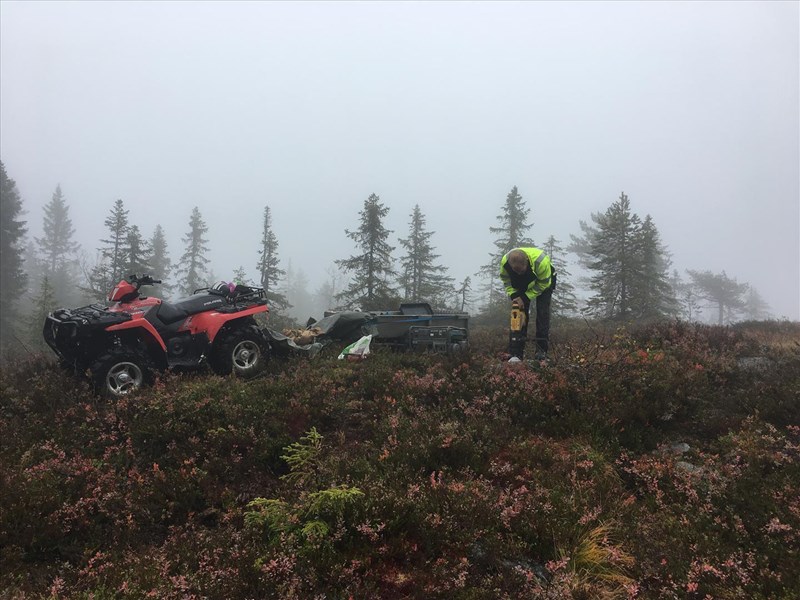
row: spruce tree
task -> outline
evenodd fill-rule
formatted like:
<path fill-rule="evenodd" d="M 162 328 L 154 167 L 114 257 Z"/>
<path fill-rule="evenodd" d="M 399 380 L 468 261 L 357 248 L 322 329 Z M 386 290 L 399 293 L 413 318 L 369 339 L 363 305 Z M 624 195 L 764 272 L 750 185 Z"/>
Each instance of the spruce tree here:
<path fill-rule="evenodd" d="M 677 314 L 679 318 L 689 321 L 694 321 L 698 319 L 701 311 L 700 298 L 696 287 L 691 281 L 687 282 L 683 280 L 677 270 L 673 270 L 673 274 L 670 278 L 670 284 L 676 299 L 677 305 Z"/>
<path fill-rule="evenodd" d="M 596 227 L 596 233 L 589 243 L 591 258 L 587 266 L 594 272 L 590 279 L 590 288 L 594 293 L 588 301 L 588 312 L 601 318 L 625 320 L 635 317 L 635 296 L 638 274 L 641 270 L 642 260 L 639 247 L 641 220 L 631 211 L 629 199 L 623 191 L 618 199 L 601 215 L 593 215 Z"/>
<path fill-rule="evenodd" d="M 309 281 L 305 273 L 300 269 L 294 269 L 290 260 L 286 272 L 286 296 L 292 308 L 286 312 L 298 323 L 305 323 L 314 311 L 312 298 L 308 289 Z"/>
<path fill-rule="evenodd" d="M 35 241 L 26 237 L 24 247 L 22 250 L 22 264 L 21 269 L 26 275 L 28 284 L 26 288 L 24 296 L 20 296 L 20 303 L 32 303 L 38 290 L 32 284 L 41 281 L 42 275 L 46 274 L 46 268 L 41 259 L 36 247 Z"/>
<path fill-rule="evenodd" d="M 260 277 L 261 286 L 264 290 L 268 304 L 278 310 L 287 309 L 290 305 L 285 296 L 278 289 L 279 282 L 287 273 L 281 268 L 278 253 L 278 240 L 272 229 L 271 212 L 269 206 L 265 206 L 264 213 L 261 246 L 259 250 L 260 259 L 257 266 Z"/>
<path fill-rule="evenodd" d="M 527 222 L 530 214 L 530 210 L 518 191 L 517 186 L 513 186 L 506 198 L 500 213 L 496 218 L 499 224 L 495 227 L 490 226 L 488 231 L 495 236 L 494 244 L 495 250 L 490 253 L 490 261 L 480 269 L 482 274 L 498 279 L 500 259 L 511 249 L 532 246 L 534 241 L 527 234 L 534 222 Z"/>
<path fill-rule="evenodd" d="M 720 274 L 716 274 L 709 271 L 699 271 L 687 270 L 702 297 L 717 307 L 718 314 L 717 323 L 722 326 L 725 321 L 731 322 L 735 319 L 738 312 L 744 309 L 745 305 L 744 294 L 748 291 L 749 287 L 747 283 L 738 283 L 735 278 L 729 278 L 724 271 Z"/>
<path fill-rule="evenodd" d="M 326 270 L 326 279 L 318 286 L 313 295 L 314 307 L 319 315 L 323 315 L 325 311 L 333 309 L 337 306 L 336 301 L 336 295 L 339 291 L 340 281 L 342 276 L 340 272 L 334 265 L 330 265 Z"/>
<path fill-rule="evenodd" d="M 770 306 L 761 295 L 754 287 L 750 286 L 747 293 L 744 298 L 744 305 L 742 309 L 743 316 L 749 320 L 764 320 L 770 318 Z"/>
<path fill-rule="evenodd" d="M 670 261 L 668 252 L 661 242 L 660 235 L 650 215 L 646 215 L 638 232 L 637 248 L 641 265 L 639 270 L 636 274 L 633 293 L 633 312 L 638 318 L 652 320 L 674 315 L 678 312 L 677 302 L 669 278 Z"/>
<path fill-rule="evenodd" d="M 253 286 L 254 282 L 248 277 L 245 270 L 243 266 L 240 265 L 237 269 L 234 270 L 233 277 L 233 282 L 238 285 Z"/>
<path fill-rule="evenodd" d="M 496 235 L 495 245 L 497 250 L 495 256 L 498 260 L 511 249 L 533 245 L 532 239 L 527 236 L 527 232 L 532 227 L 533 222 L 528 223 L 530 210 L 519 193 L 517 187 L 513 186 L 507 197 L 501 213 L 497 218 L 499 226 L 489 228 L 490 232 Z M 493 265 L 499 268 L 497 264 Z"/>
<path fill-rule="evenodd" d="M 152 275 L 153 270 L 150 261 L 151 251 L 148 241 L 144 239 L 136 224 L 130 227 L 127 237 L 127 263 L 125 271 L 125 275 L 134 274 L 139 275 L 148 274 Z"/>
<path fill-rule="evenodd" d="M 407 301 L 416 302 L 428 301 L 435 307 L 445 307 L 448 303 L 452 304 L 454 293 L 452 278 L 445 275 L 447 267 L 434 264 L 439 255 L 435 254 L 429 238 L 435 233 L 426 231 L 425 218 L 417 204 L 410 217 L 408 238 L 398 240 L 407 252 L 401 259 L 402 268 L 401 272 L 400 283 L 404 291 L 404 296 Z"/>
<path fill-rule="evenodd" d="M 127 245 L 129 228 L 128 221 L 129 210 L 125 210 L 123 201 L 119 198 L 115 203 L 104 223 L 108 231 L 108 237 L 100 240 L 103 245 L 98 250 L 99 255 L 97 262 L 87 276 L 87 286 L 82 290 L 94 300 L 105 301 L 108 294 L 119 281 L 129 274 L 125 272 L 128 264 L 128 249 Z"/>
<path fill-rule="evenodd" d="M 398 299 L 390 281 L 395 275 L 391 253 L 394 249 L 388 242 L 389 234 L 393 232 L 386 229 L 383 222 L 389 211 L 388 207 L 384 206 L 376 194 L 371 194 L 364 202 L 360 215 L 360 225 L 355 231 L 345 230 L 346 235 L 355 242 L 360 253 L 345 259 L 337 260 L 336 264 L 345 271 L 354 274 L 348 287 L 337 295 L 337 299 L 348 305 L 360 306 L 361 310 L 375 310 L 395 304 Z"/>
<path fill-rule="evenodd" d="M 574 285 L 571 280 L 571 274 L 568 269 L 565 257 L 566 251 L 554 236 L 550 235 L 543 245 L 542 248 L 550 258 L 552 266 L 556 271 L 557 286 L 551 301 L 551 313 L 555 316 L 572 316 L 578 311 L 578 305 Z"/>
<path fill-rule="evenodd" d="M 458 309 L 462 312 L 464 312 L 467 306 L 472 304 L 472 298 L 471 277 L 466 276 L 459 285 L 455 291 L 459 301 L 459 305 Z"/>
<path fill-rule="evenodd" d="M 26 232 L 25 221 L 20 219 L 23 212 L 21 197 L 14 180 L 8 177 L 3 164 L 0 160 L 0 354 L 5 356 L 12 345 L 17 324 L 18 312 L 18 298 L 26 292 L 27 277 L 23 269 L 23 251 L 24 237 Z"/>
<path fill-rule="evenodd" d="M 180 265 L 178 272 L 180 276 L 179 283 L 182 294 L 190 295 L 196 290 L 204 286 L 208 276 L 208 260 L 205 253 L 208 251 L 206 235 L 208 228 L 203 219 L 198 207 L 194 207 L 190 219 L 188 232 L 182 239 L 185 244 L 185 251 L 181 258 Z"/>
<path fill-rule="evenodd" d="M 86 281 L 86 286 L 82 288 L 82 292 L 90 299 L 97 302 L 105 302 L 109 293 L 113 288 L 114 275 L 110 262 L 99 250 L 95 265 L 89 269 L 84 264 L 83 268 Z"/>
<path fill-rule="evenodd" d="M 55 295 L 48 274 L 45 272 L 41 277 L 39 288 L 37 293 L 33 300 L 31 307 L 31 311 L 28 315 L 27 320 L 27 336 L 29 345 L 36 350 L 42 352 L 48 349 L 43 336 L 43 329 L 45 321 L 48 316 L 57 306 Z"/>
<path fill-rule="evenodd" d="M 499 225 L 495 227 L 489 227 L 489 232 L 495 236 L 494 244 L 495 248 L 489 255 L 489 262 L 482 266 L 478 273 L 487 282 L 486 291 L 488 295 L 485 309 L 487 313 L 496 313 L 505 310 L 507 302 L 505 293 L 499 278 L 500 261 L 507 252 L 515 248 L 533 246 L 533 241 L 527 233 L 534 223 L 528 221 L 530 210 L 518 191 L 517 186 L 513 186 L 506 198 L 500 213 L 496 218 Z"/>
<path fill-rule="evenodd" d="M 151 293 L 160 297 L 168 297 L 175 286 L 169 281 L 169 277 L 172 270 L 172 265 L 169 257 L 167 243 L 165 235 L 161 225 L 157 225 L 151 238 L 148 245 L 150 252 L 147 262 L 151 269 L 150 273 L 154 278 L 163 281 L 160 285 L 155 288 L 156 291 Z"/>
<path fill-rule="evenodd" d="M 128 261 L 128 251 L 127 240 L 129 229 L 128 217 L 129 211 L 125 210 L 123 201 L 118 199 L 104 223 L 109 232 L 109 237 L 100 241 L 106 245 L 100 250 L 105 258 L 109 261 L 111 278 L 109 289 L 126 275 L 125 271 Z"/>
<path fill-rule="evenodd" d="M 598 233 L 597 227 L 583 220 L 579 220 L 580 235 L 570 234 L 570 242 L 567 247 L 567 251 L 575 254 L 577 259 L 577 264 L 586 272 L 592 273 L 589 265 L 593 262 L 594 258 L 591 245 Z M 586 289 L 590 288 L 591 277 L 585 274 L 576 278 L 576 282 L 581 288 Z M 596 223 L 603 217 L 602 213 L 591 213 L 590 217 L 591 223 Z"/>
<path fill-rule="evenodd" d="M 71 257 L 80 246 L 72 240 L 75 232 L 69 213 L 69 209 L 62 192 L 60 185 L 58 185 L 50 202 L 44 207 L 43 228 L 43 236 L 36 239 L 41 259 L 50 278 L 59 271 L 63 270 L 66 264 L 71 261 Z"/>
<path fill-rule="evenodd" d="M 48 282 L 50 286 L 58 304 L 70 304 L 78 299 L 79 295 L 74 284 L 77 261 L 75 254 L 80 247 L 73 239 L 75 231 L 69 213 L 69 209 L 60 186 L 58 185 L 49 203 L 45 206 L 43 221 L 43 236 L 36 239 L 42 272 L 48 276 Z"/>
<path fill-rule="evenodd" d="M 670 264 L 668 252 L 662 243 L 657 229 L 651 217 L 647 216 L 644 222 L 633 212 L 627 195 L 623 191 L 619 198 L 603 213 L 591 213 L 591 224 L 580 220 L 581 236 L 572 235 L 568 250 L 577 254 L 579 264 L 590 272 L 590 277 L 582 279 L 593 293 L 587 303 L 586 311 L 596 317 L 620 320 L 661 318 L 676 313 L 678 308 L 668 273 Z"/>

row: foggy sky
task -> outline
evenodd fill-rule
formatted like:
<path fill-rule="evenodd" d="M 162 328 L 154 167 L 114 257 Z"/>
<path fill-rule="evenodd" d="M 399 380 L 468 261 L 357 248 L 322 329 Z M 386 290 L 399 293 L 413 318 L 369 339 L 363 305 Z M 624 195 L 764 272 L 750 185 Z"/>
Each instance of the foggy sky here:
<path fill-rule="evenodd" d="M 69 205 L 78 240 L 93 257 L 113 202 L 120 197 L 147 238 L 158 223 L 166 230 L 173 263 L 180 257 L 192 207 L 198 206 L 208 225 L 213 272 L 226 280 L 241 264 L 255 280 L 264 204 L 270 205 L 281 259 L 306 272 L 312 292 L 333 262 L 357 252 L 343 230 L 355 228 L 364 200 L 373 192 L 391 209 L 386 224 L 394 233 L 392 241 L 406 236 L 413 206 L 419 203 L 441 259 L 458 282 L 484 264 L 493 248 L 489 230 L 514 184 L 531 210 L 533 239 L 540 244 L 552 233 L 565 244 L 592 212 L 603 211 L 625 191 L 637 215 L 651 215 L 672 255 L 673 268 L 719 271 L 755 285 L 776 315 L 800 320 L 800 15 L 797 2 L 458 3 L 12 2 L 0 2 L 0 157 L 22 195 L 32 236 L 41 234 L 42 209 L 59 183 Z"/>

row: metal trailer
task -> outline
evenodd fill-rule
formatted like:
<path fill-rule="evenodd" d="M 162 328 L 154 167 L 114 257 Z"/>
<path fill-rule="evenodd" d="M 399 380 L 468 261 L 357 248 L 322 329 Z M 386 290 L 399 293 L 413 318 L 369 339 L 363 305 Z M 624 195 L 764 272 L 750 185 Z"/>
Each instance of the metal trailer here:
<path fill-rule="evenodd" d="M 459 351 L 468 348 L 468 313 L 433 311 L 429 303 L 404 303 L 395 311 L 371 311 L 373 318 L 371 324 L 377 333 L 373 340 L 376 344 L 387 345 L 399 349 L 406 349 L 420 351 L 447 352 Z"/>

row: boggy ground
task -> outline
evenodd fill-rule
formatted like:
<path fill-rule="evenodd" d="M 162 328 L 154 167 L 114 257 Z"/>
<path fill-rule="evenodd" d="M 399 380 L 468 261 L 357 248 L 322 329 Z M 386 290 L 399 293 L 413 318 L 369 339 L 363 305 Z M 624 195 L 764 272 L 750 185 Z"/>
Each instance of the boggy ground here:
<path fill-rule="evenodd" d="M 0 560 L 0 596 L 7 598 L 646 598 L 800 598 L 800 325 L 770 321 L 726 328 L 674 323 L 601 333 L 584 325 L 557 331 L 551 364 L 543 369 L 503 367 L 498 360 L 505 336 L 500 331 L 474 331 L 471 352 L 454 357 L 377 352 L 362 363 L 337 361 L 334 354 L 273 365 L 269 376 L 249 382 L 201 375 L 162 378 L 155 387 L 116 403 L 95 399 L 88 387 L 41 359 L 3 367 L 0 383 Z"/>

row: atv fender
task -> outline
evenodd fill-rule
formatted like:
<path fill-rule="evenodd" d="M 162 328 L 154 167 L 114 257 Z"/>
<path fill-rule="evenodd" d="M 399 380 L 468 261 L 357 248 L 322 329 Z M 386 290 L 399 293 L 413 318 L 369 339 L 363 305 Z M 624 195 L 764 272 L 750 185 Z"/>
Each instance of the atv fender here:
<path fill-rule="evenodd" d="M 259 305 L 233 313 L 222 313 L 214 311 L 200 313 L 190 316 L 181 327 L 178 331 L 188 331 L 194 334 L 206 332 L 210 344 L 213 343 L 215 338 L 224 325 L 233 321 L 241 319 L 245 317 L 251 317 L 256 314 L 268 312 L 266 305 Z"/>
<path fill-rule="evenodd" d="M 117 331 L 140 328 L 144 329 L 162 349 L 166 353 L 167 349 L 165 344 L 161 337 L 150 322 L 144 319 L 133 319 L 135 320 L 128 321 L 108 327 L 107 326 L 106 331 Z"/>

